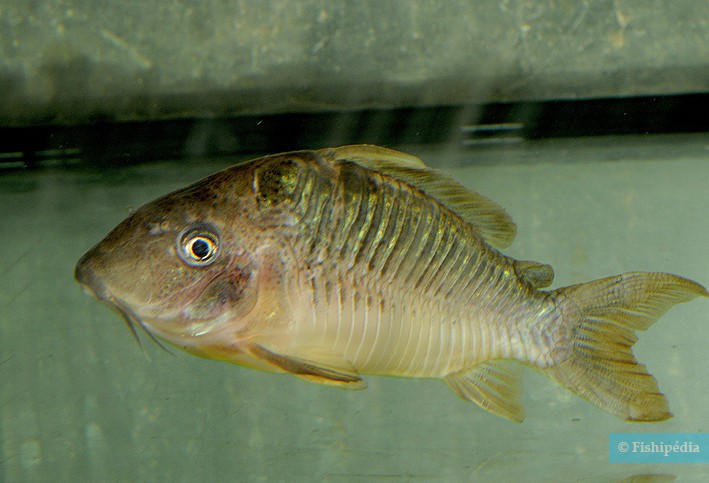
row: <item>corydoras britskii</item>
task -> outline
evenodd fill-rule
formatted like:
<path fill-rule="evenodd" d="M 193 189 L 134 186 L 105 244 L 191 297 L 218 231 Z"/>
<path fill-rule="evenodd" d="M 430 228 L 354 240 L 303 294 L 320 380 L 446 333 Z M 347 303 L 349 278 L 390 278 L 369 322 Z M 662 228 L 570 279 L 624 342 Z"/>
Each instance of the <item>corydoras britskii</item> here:
<path fill-rule="evenodd" d="M 503 417 L 522 421 L 520 369 L 524 365 L 540 370 L 570 390 L 623 419 L 635 421 L 660 421 L 672 416 L 655 380 L 631 353 L 637 330 L 644 330 L 673 305 L 708 293 L 701 285 L 672 274 L 633 272 L 549 291 L 554 273 L 549 265 L 512 259 L 497 250 L 511 244 L 517 228 L 500 206 L 425 165 L 414 156 L 379 147 L 362 145 L 267 156 L 227 169 L 140 207 L 79 260 L 75 276 L 85 289 L 120 312 L 134 331 L 136 326 L 193 354 L 274 372 L 287 372 L 309 381 L 346 388 L 365 388 L 362 374 L 444 379 L 459 396 Z"/>

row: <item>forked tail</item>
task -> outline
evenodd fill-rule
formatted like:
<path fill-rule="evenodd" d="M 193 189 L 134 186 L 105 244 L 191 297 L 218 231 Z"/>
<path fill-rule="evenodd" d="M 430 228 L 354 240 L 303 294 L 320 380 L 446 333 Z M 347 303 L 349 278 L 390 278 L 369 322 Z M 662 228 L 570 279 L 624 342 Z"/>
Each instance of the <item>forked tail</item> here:
<path fill-rule="evenodd" d="M 630 272 L 625 274 L 562 288 L 553 292 L 559 303 L 565 320 L 571 325 L 571 337 L 566 358 L 561 362 L 544 370 L 554 379 L 572 391 L 608 411 L 629 421 L 661 421 L 671 417 L 667 400 L 660 392 L 655 378 L 648 373 L 645 366 L 637 362 L 631 348 L 637 340 L 634 330 L 645 330 L 675 304 L 688 301 L 698 296 L 709 296 L 706 289 L 699 284 L 675 275 L 660 273 Z"/>

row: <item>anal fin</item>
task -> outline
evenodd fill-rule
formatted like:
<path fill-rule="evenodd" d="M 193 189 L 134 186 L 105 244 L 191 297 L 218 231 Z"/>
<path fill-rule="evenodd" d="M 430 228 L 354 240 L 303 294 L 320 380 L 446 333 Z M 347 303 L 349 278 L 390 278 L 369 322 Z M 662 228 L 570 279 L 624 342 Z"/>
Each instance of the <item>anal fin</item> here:
<path fill-rule="evenodd" d="M 291 374 L 311 382 L 339 387 L 349 389 L 363 389 L 367 387 L 366 382 L 362 380 L 357 371 L 343 360 L 336 364 L 330 364 L 324 365 L 321 363 L 283 355 L 272 352 L 257 344 L 252 344 L 249 349 L 253 355 Z"/>
<path fill-rule="evenodd" d="M 462 398 L 475 403 L 484 409 L 498 415 L 517 422 L 522 422 L 525 414 L 521 401 L 522 388 L 521 381 L 521 365 L 515 361 L 509 360 L 492 360 L 480 364 L 468 372 L 460 372 L 449 375 L 445 379 L 449 386 Z"/>

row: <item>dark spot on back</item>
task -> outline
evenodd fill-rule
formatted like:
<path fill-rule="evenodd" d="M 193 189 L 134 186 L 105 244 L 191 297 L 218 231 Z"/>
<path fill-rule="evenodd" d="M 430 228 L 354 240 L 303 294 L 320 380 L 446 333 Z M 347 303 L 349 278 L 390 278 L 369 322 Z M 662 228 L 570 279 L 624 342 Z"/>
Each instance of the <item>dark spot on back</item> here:
<path fill-rule="evenodd" d="M 291 159 L 287 159 L 279 162 L 270 163 L 257 170 L 255 174 L 255 183 L 257 200 L 261 206 L 271 206 L 276 205 L 293 200 L 297 188 L 300 168 L 296 160 Z"/>

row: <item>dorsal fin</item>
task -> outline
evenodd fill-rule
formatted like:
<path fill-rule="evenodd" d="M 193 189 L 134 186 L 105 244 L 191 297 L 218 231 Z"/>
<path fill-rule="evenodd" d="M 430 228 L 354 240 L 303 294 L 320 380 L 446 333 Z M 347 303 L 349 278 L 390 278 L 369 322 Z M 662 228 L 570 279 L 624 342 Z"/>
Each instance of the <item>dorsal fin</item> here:
<path fill-rule="evenodd" d="M 504 249 L 511 244 L 516 234 L 516 226 L 504 209 L 488 198 L 464 187 L 449 176 L 427 167 L 420 159 L 412 155 L 389 149 L 370 145 L 351 145 L 338 148 L 320 150 L 321 154 L 336 161 L 352 162 L 368 170 L 378 172 L 408 184 L 435 199 L 475 228 L 487 243 Z"/>
<path fill-rule="evenodd" d="M 335 159 L 352 161 L 364 165 L 368 163 L 377 162 L 389 163 L 397 166 L 401 168 L 424 169 L 428 169 L 424 162 L 416 156 L 383 147 L 372 145 L 360 144 L 362 145 L 349 145 L 322 151 L 333 151 Z"/>

